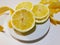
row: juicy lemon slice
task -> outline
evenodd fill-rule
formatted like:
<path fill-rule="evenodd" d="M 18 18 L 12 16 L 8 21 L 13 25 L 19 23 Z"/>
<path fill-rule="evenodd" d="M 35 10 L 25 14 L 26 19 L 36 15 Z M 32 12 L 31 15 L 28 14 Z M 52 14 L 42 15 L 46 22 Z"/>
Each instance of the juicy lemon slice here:
<path fill-rule="evenodd" d="M 37 24 L 38 23 L 43 23 L 48 20 L 49 16 L 48 16 L 43 19 L 42 20 L 38 19 L 35 20 Z"/>
<path fill-rule="evenodd" d="M 0 15 L 1 15 L 7 11 L 10 10 L 10 15 L 12 15 L 14 11 L 12 8 L 5 6 L 1 7 L 0 8 Z"/>
<path fill-rule="evenodd" d="M 59 2 L 59 0 L 41 0 L 41 2 L 39 3 L 46 4 L 50 4 L 54 2 Z"/>
<path fill-rule="evenodd" d="M 32 10 L 33 14 L 34 12 L 35 18 L 40 19 L 45 18 L 43 17 L 49 16 L 48 13 L 49 15 L 49 11 L 48 7 L 42 4 L 37 4 L 39 5 L 34 5 L 34 6 Z"/>
<path fill-rule="evenodd" d="M 29 10 L 33 9 L 32 8 L 32 3 L 30 2 L 21 2 L 23 3 L 19 3 L 16 7 L 16 10 L 23 8 L 25 8 Z"/>
<path fill-rule="evenodd" d="M 26 32 L 30 30 L 34 27 L 35 23 L 35 19 L 34 14 L 30 11 L 29 11 L 26 9 L 20 9 L 22 10 L 17 10 L 12 16 L 11 23 L 13 27 L 14 28 L 19 31 L 22 32 Z"/>

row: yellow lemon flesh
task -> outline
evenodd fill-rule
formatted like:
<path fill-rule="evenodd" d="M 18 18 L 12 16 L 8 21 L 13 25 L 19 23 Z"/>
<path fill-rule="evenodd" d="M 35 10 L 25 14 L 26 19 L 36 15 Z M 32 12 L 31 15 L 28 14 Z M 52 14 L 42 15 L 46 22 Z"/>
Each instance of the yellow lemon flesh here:
<path fill-rule="evenodd" d="M 17 10 L 12 16 L 11 23 L 13 27 L 14 28 L 19 31 L 22 32 L 26 32 L 33 28 L 35 24 L 35 19 L 32 12 L 25 9 L 20 9 L 22 10 Z"/>
<path fill-rule="evenodd" d="M 33 14 L 34 12 L 35 19 L 39 19 L 40 23 L 41 21 L 42 20 L 48 16 L 49 18 L 49 10 L 47 6 L 46 8 L 46 6 L 42 4 L 37 4 L 39 5 L 34 5 L 33 9 L 32 10 Z M 38 20 L 37 23 L 39 23 Z M 44 22 L 44 21 L 43 20 L 43 22 Z"/>
<path fill-rule="evenodd" d="M 32 3 L 30 2 L 21 2 L 23 3 L 19 3 L 16 7 L 16 10 L 23 8 L 25 8 L 29 10 L 33 9 L 32 8 Z"/>

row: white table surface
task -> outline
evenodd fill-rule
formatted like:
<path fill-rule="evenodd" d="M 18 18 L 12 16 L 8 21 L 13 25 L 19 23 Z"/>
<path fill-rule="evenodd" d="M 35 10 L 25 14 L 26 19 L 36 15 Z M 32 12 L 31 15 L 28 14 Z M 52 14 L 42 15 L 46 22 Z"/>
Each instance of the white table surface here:
<path fill-rule="evenodd" d="M 52 24 L 51 23 L 49 32 L 46 37 L 39 41 L 35 43 L 23 43 L 18 41 L 11 37 L 9 33 L 8 32 L 8 31 L 5 33 L 0 32 L 0 45 L 60 45 L 60 25 L 53 26 L 55 25 Z M 16 5 L 17 4 L 22 1 L 20 0 L 0 0 L 0 6 L 5 6 L 6 5 L 14 9 L 14 8 Z M 30 1 L 36 3 L 40 1 L 38 0 L 21 0 L 24 1 Z"/>

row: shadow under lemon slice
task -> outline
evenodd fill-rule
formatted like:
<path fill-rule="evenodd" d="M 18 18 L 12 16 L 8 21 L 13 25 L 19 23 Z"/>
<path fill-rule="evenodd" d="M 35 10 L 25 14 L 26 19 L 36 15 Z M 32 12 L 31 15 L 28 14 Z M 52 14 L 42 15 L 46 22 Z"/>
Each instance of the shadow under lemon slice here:
<path fill-rule="evenodd" d="M 32 8 L 32 3 L 30 2 L 22 2 L 18 4 L 15 9 L 17 10 L 23 8 L 27 8 L 25 9 L 31 10 Z"/>
<path fill-rule="evenodd" d="M 26 32 L 32 29 L 35 25 L 35 19 L 34 14 L 30 11 L 29 11 L 26 9 L 20 9 L 22 10 L 18 10 L 15 12 L 14 13 L 12 16 L 11 23 L 13 28 L 20 32 Z"/>
<path fill-rule="evenodd" d="M 34 14 L 36 21 L 36 23 L 42 23 L 46 21 L 48 19 L 49 15 L 49 11 L 48 7 L 42 4 L 37 4 L 36 6 L 35 4 L 32 10 L 32 11 Z"/>

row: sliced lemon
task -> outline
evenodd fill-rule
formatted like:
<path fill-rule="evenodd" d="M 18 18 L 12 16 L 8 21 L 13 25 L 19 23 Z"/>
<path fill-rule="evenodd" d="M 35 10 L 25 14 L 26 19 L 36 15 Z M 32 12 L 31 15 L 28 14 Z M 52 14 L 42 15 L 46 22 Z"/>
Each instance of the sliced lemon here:
<path fill-rule="evenodd" d="M 43 23 L 48 20 L 49 16 L 48 16 L 43 19 L 42 20 L 38 19 L 35 20 L 37 24 L 38 23 Z"/>
<path fill-rule="evenodd" d="M 55 24 L 53 25 L 60 24 L 60 20 L 56 20 L 54 17 L 54 12 L 55 14 L 59 12 L 60 12 L 60 2 L 53 2 L 55 3 L 51 3 L 49 6 L 50 12 L 50 19 L 51 23 Z"/>
<path fill-rule="evenodd" d="M 8 26 L 9 28 L 13 28 L 12 23 L 11 25 L 11 20 L 8 21 Z"/>
<path fill-rule="evenodd" d="M 41 23 L 45 21 L 46 21 L 46 20 L 49 16 L 49 11 L 48 7 L 42 4 L 37 4 L 39 5 L 34 5 L 33 10 L 32 8 L 32 12 L 33 12 L 37 23 Z"/>
<path fill-rule="evenodd" d="M 19 3 L 16 7 L 16 10 L 23 8 L 25 8 L 29 10 L 33 9 L 32 8 L 32 3 L 30 2 L 21 2 L 23 3 Z"/>
<path fill-rule="evenodd" d="M 32 10 L 33 14 L 34 12 L 35 18 L 40 19 L 44 18 L 44 17 L 48 16 L 49 12 L 49 11 L 48 7 L 42 4 L 37 4 L 39 5 L 34 5 L 33 9 Z"/>
<path fill-rule="evenodd" d="M 59 2 L 59 0 L 41 0 L 41 2 L 39 3 L 46 4 L 50 4 L 54 2 Z"/>
<path fill-rule="evenodd" d="M 10 15 L 12 15 L 14 11 L 12 8 L 5 6 L 1 7 L 0 8 L 0 15 L 4 14 L 6 11 L 10 10 Z"/>
<path fill-rule="evenodd" d="M 35 19 L 34 14 L 30 11 L 29 11 L 26 9 L 20 9 L 22 10 L 17 10 L 12 16 L 11 23 L 13 27 L 14 28 L 18 31 L 22 32 L 26 32 L 30 30 L 34 27 L 35 23 Z"/>
<path fill-rule="evenodd" d="M 53 2 L 55 3 L 51 3 L 49 6 L 50 9 L 60 9 L 60 2 Z"/>

